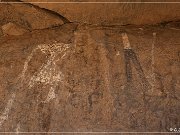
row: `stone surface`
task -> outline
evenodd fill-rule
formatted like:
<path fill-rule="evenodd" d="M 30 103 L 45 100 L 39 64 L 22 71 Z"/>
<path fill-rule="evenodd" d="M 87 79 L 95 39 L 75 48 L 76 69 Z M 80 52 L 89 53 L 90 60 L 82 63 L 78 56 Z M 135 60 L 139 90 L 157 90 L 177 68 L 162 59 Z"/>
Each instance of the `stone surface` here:
<path fill-rule="evenodd" d="M 25 29 L 20 27 L 21 26 L 16 25 L 12 23 L 8 23 L 2 26 L 2 33 L 5 35 L 13 35 L 17 36 L 18 35 L 22 35 L 27 32 L 29 31 Z"/>
<path fill-rule="evenodd" d="M 22 27 L 29 30 L 42 29 L 51 27 L 64 24 L 64 23 L 59 17 L 55 15 L 40 9 L 36 7 L 30 6 L 32 5 L 22 4 L 8 4 L 2 3 L 4 4 L 0 4 L 0 25 L 3 25 L 8 23 L 11 22 L 21 26 Z"/>
<path fill-rule="evenodd" d="M 83 4 L 71 4 L 9 3 L 4 3 L 0 5 L 0 27 L 9 36 L 0 36 L 0 132 L 44 132 L 67 132 L 156 132 L 168 132 L 180 127 L 180 42 L 179 38 L 180 34 L 180 22 L 175 20 L 179 20 L 179 4 L 131 4 Z M 7 26 L 12 29 L 7 32 Z M 22 30 L 27 29 L 28 31 L 24 33 Z M 127 25 L 129 24 L 139 24 L 137 25 Z"/>
<path fill-rule="evenodd" d="M 80 3 L 83 2 L 104 2 L 100 0 L 63 0 L 63 2 L 80 2 L 78 3 L 32 3 L 35 5 L 57 12 L 63 16 L 67 18 L 72 22 L 77 22 L 90 24 L 109 25 L 121 25 L 134 24 L 138 25 L 147 24 L 156 24 L 158 23 L 171 21 L 178 20 L 180 19 L 180 5 L 175 3 L 175 4 L 170 3 L 172 4 L 159 3 L 159 4 L 148 3 L 142 4 L 144 3 Z M 105 2 L 147 2 L 147 0 L 105 0 Z M 172 0 L 148 0 L 148 2 L 172 2 Z M 44 0 L 38 0 L 38 2 L 50 2 L 52 1 Z M 25 1 L 32 2 L 36 2 L 36 0 L 22 0 Z M 62 2 L 62 0 L 53 0 L 53 2 Z M 173 2 L 177 2 L 180 0 L 173 0 Z"/>
<path fill-rule="evenodd" d="M 42 29 L 55 26 L 64 24 L 68 21 L 81 23 L 101 25 L 124 25 L 133 24 L 137 25 L 148 24 L 168 23 L 166 22 L 176 21 L 180 19 L 180 4 L 169 4 L 161 3 L 157 4 L 149 3 L 142 4 L 138 3 L 81 3 L 82 2 L 90 2 L 89 0 L 82 1 L 66 0 L 62 1 L 58 0 L 54 0 L 53 2 L 63 2 L 61 3 L 40 3 L 43 2 L 50 2 L 45 0 L 39 0 L 38 2 L 35 0 L 22 0 L 25 2 L 32 2 L 30 3 L 26 3 L 22 4 L 22 2 L 18 0 L 3 0 L 3 2 L 21 2 L 21 4 L 17 3 L 0 4 L 0 10 L 3 14 L 0 14 L 1 19 L 0 24 L 5 24 L 9 22 L 15 22 L 20 25 L 24 26 L 27 30 L 27 28 L 31 30 L 34 29 Z M 64 2 L 80 2 L 78 3 L 62 3 Z M 166 2 L 172 2 L 169 0 L 162 0 Z M 100 2 L 101 1 L 95 0 L 91 2 Z M 118 0 L 114 0 L 114 2 L 119 2 Z M 109 0 L 105 2 L 113 2 Z M 129 1 L 125 0 L 128 2 L 133 2 Z M 135 0 L 137 2 L 140 0 Z M 145 0 L 140 1 L 145 2 Z M 124 1 L 119 1 L 122 2 Z"/>
<path fill-rule="evenodd" d="M 180 43 L 179 39 L 180 31 L 164 27 L 165 28 L 146 26 L 138 27 L 134 26 L 122 27 L 94 27 L 86 25 L 68 24 L 56 28 L 36 31 L 17 37 L 6 37 L 0 38 L 0 88 L 1 91 L 0 106 L 1 113 L 0 120 L 1 131 L 22 131 L 20 132 L 31 131 L 45 132 L 80 131 L 168 131 L 171 128 L 180 127 L 180 121 L 179 117 L 180 111 L 179 70 L 179 63 Z M 126 38 L 122 38 L 122 34 L 126 34 Z M 128 44 L 128 49 L 125 44 Z"/>
<path fill-rule="evenodd" d="M 4 35 L 3 34 L 1 27 L 0 30 L 0 36 Z"/>

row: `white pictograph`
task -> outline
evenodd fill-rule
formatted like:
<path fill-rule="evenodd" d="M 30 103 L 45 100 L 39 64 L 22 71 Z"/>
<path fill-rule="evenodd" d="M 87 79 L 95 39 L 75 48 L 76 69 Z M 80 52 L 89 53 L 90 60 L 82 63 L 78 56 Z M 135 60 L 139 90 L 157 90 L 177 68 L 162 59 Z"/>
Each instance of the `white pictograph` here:
<path fill-rule="evenodd" d="M 123 41 L 124 49 L 131 49 L 131 47 L 128 37 L 126 33 L 122 33 L 122 37 Z"/>
<path fill-rule="evenodd" d="M 34 87 L 38 82 L 42 83 L 45 85 L 49 85 L 50 87 L 50 89 L 45 101 L 41 101 L 44 103 L 50 102 L 52 99 L 56 98 L 55 92 L 55 88 L 56 88 L 59 82 L 63 83 L 64 77 L 63 73 L 61 71 L 57 70 L 57 67 L 56 62 L 61 60 L 64 59 L 64 58 L 68 52 L 68 48 L 69 49 L 71 45 L 70 44 L 58 43 L 56 42 L 52 44 L 41 44 L 36 47 L 27 58 L 24 64 L 23 70 L 17 79 L 20 80 L 20 85 L 24 83 L 23 82 L 28 81 L 28 87 L 29 89 Z M 38 70 L 38 71 L 31 76 L 29 80 L 26 76 L 26 74 L 28 69 L 29 63 L 32 59 L 34 55 L 37 50 L 39 50 L 43 53 L 48 55 L 49 54 L 51 55 L 47 57 L 47 62 L 43 64 L 42 65 Z M 0 116 L 0 127 L 1 127 L 5 120 L 9 119 L 8 118 L 9 113 L 12 108 L 12 106 L 16 96 L 16 93 L 12 93 L 11 97 L 8 101 L 3 113 Z"/>
<path fill-rule="evenodd" d="M 8 116 L 13 104 L 16 94 L 14 92 L 11 96 L 11 97 L 8 101 L 3 113 L 1 114 L 0 119 L 0 128 L 4 122 L 4 121 L 8 119 Z"/>

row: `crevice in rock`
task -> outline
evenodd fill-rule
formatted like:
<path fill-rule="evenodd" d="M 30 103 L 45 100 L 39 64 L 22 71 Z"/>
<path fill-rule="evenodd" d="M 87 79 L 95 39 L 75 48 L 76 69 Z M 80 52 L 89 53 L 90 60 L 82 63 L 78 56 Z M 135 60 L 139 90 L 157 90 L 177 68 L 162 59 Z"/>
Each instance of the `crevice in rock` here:
<path fill-rule="evenodd" d="M 0 0 L 3 2 L 8 2 L 6 3 L 11 2 L 17 2 L 22 4 L 26 4 L 27 5 L 35 8 L 40 11 L 45 12 L 48 14 L 50 14 L 50 15 L 58 17 L 60 19 L 65 23 L 70 23 L 70 21 L 65 17 L 54 11 L 44 8 L 42 8 L 36 5 L 26 2 L 24 2 L 20 0 Z"/>

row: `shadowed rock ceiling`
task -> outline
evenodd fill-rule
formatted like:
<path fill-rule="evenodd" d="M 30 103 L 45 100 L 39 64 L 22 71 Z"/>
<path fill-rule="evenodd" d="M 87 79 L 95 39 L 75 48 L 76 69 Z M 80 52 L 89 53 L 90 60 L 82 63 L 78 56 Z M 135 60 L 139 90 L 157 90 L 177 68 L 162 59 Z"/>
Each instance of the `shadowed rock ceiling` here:
<path fill-rule="evenodd" d="M 91 2 L 87 0 L 82 3 L 75 3 L 77 2 L 81 2 L 83 1 L 66 0 L 62 1 L 58 0 L 54 0 L 53 2 L 63 2 L 61 3 L 33 3 L 36 0 L 23 0 L 26 2 L 32 3 L 33 4 L 14 4 L 10 3 L 6 4 L 2 4 L 0 9 L 2 13 L 0 18 L 3 18 L 0 23 L 5 23 L 9 21 L 14 21 L 26 27 L 34 29 L 40 29 L 45 28 L 56 25 L 59 25 L 68 20 L 60 20 L 64 18 L 63 17 L 67 19 L 71 22 L 85 23 L 87 24 L 108 25 L 125 25 L 132 24 L 136 25 L 149 24 L 149 25 L 153 24 L 164 23 L 172 21 L 176 21 L 180 19 L 180 8 L 179 4 L 158 3 L 158 4 L 152 3 L 84 3 L 86 2 Z M 38 0 L 38 2 L 49 2 L 44 0 Z M 120 2 L 118 0 L 113 2 Z M 140 2 L 137 0 L 135 0 L 135 2 Z M 90 1 L 93 2 L 99 2 L 97 1 Z M 168 3 L 168 0 L 164 1 Z M 113 1 L 105 1 L 107 2 L 111 2 Z M 75 2 L 73 3 L 67 3 L 69 2 Z M 41 21 L 41 24 L 38 23 Z M 143 0 L 139 1 L 143 2 Z M 9 1 L 5 0 L 3 1 Z"/>
<path fill-rule="evenodd" d="M 62 4 L 64 3 L 56 4 L 40 4 L 36 3 L 35 5 L 55 11 L 69 19 L 70 21 L 75 22 L 80 22 L 89 24 L 114 25 L 118 24 L 121 25 L 134 24 L 138 25 L 143 24 L 154 24 L 163 22 L 167 21 L 171 21 L 178 20 L 180 17 L 180 9 L 178 4 L 148 4 L 126 3 L 127 4 L 120 3 L 87 3 L 72 3 Z M 94 2 L 96 2 L 99 0 L 94 0 Z M 138 2 L 140 0 L 133 0 Z M 33 1 L 31 0 L 24 0 L 27 1 Z M 75 2 L 77 1 L 73 0 L 71 1 Z M 118 2 L 118 0 L 114 1 L 114 2 Z M 141 2 L 143 1 L 147 1 L 145 0 L 141 0 Z M 113 2 L 112 1 L 109 0 L 109 2 Z M 88 2 L 88 0 L 85 1 Z M 131 0 L 128 1 L 131 2 Z M 42 1 L 44 0 L 39 0 Z M 59 0 L 54 0 L 57 1 Z M 167 1 L 169 0 L 164 0 Z"/>

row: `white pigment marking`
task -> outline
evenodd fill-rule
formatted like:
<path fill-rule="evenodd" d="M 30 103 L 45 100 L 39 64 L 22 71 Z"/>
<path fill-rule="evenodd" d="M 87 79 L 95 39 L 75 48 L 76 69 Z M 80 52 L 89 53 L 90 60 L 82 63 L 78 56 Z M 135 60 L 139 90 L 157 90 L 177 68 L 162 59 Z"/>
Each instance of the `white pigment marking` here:
<path fill-rule="evenodd" d="M 116 54 L 116 56 L 119 56 L 120 54 L 119 50 Z"/>
<path fill-rule="evenodd" d="M 62 44 L 45 45 L 47 44 L 39 45 L 38 48 L 44 53 L 50 52 L 50 57 L 48 59 L 47 63 L 43 64 L 39 71 L 31 77 L 29 84 L 29 86 L 30 88 L 34 86 L 35 84 L 35 83 L 39 82 L 43 83 L 47 85 L 48 84 L 53 85 L 57 83 L 58 82 L 62 82 L 64 76 L 63 75 L 61 71 L 57 71 L 56 68 L 56 62 L 60 59 L 55 60 L 56 56 L 61 54 L 62 56 L 59 58 L 63 59 L 66 54 L 66 50 L 69 48 L 69 44 L 64 44 L 60 43 Z"/>
<path fill-rule="evenodd" d="M 56 63 L 57 61 L 61 60 L 66 56 L 67 50 L 70 46 L 70 44 L 57 43 L 53 44 L 46 44 L 38 45 L 38 47 L 34 50 L 40 49 L 42 53 L 46 53 L 45 54 L 49 53 L 50 55 L 46 63 L 42 65 L 38 72 L 33 75 L 30 79 L 28 87 L 31 88 L 37 83 L 40 82 L 46 85 L 50 85 L 50 90 L 47 97 L 45 101 L 42 102 L 46 103 L 50 101 L 50 100 L 55 98 L 55 89 L 59 82 L 63 83 L 64 77 L 63 73 L 61 71 L 57 71 L 56 68 L 57 68 Z M 56 55 L 57 56 L 60 55 L 58 59 L 56 59 Z"/>
<path fill-rule="evenodd" d="M 124 48 L 125 49 L 131 49 L 130 43 L 128 37 L 126 33 L 122 33 L 122 37 Z"/>
<path fill-rule="evenodd" d="M 18 123 L 16 129 L 16 133 L 19 134 L 20 128 L 20 123 Z"/>
<path fill-rule="evenodd" d="M 8 119 L 8 116 L 13 104 L 16 94 L 12 93 L 11 98 L 9 99 L 4 111 L 0 117 L 0 128 L 4 122 L 4 121 Z"/>
<path fill-rule="evenodd" d="M 153 35 L 153 39 L 151 51 L 151 60 L 152 58 L 151 62 L 152 60 L 151 65 L 152 79 L 151 86 L 152 84 L 152 88 L 151 90 L 153 93 L 154 89 L 154 84 L 155 80 L 154 69 L 155 60 L 154 55 L 154 50 L 156 39 L 156 34 L 154 31 Z"/>
<path fill-rule="evenodd" d="M 55 89 L 56 88 L 51 87 L 47 97 L 45 101 L 43 101 L 43 103 L 47 103 L 51 100 L 55 98 L 56 98 L 55 91 L 54 93 Z"/>
<path fill-rule="evenodd" d="M 47 63 L 42 66 L 37 74 L 38 75 L 32 75 L 34 76 L 30 79 L 29 86 L 29 87 L 33 87 L 34 86 L 36 82 L 40 82 L 51 85 L 51 87 L 46 100 L 45 101 L 45 102 L 49 102 L 51 99 L 55 98 L 55 95 L 54 90 L 58 83 L 58 82 L 62 82 L 63 78 L 63 76 L 62 72 L 58 71 L 56 71 L 56 62 L 61 59 L 63 59 L 66 54 L 66 50 L 70 47 L 70 44 L 56 43 L 52 44 L 46 44 L 38 45 L 38 47 L 34 49 L 28 57 L 24 64 L 23 70 L 19 76 L 17 77 L 20 78 L 21 84 L 19 85 L 22 85 L 22 83 L 25 79 L 25 74 L 28 68 L 29 63 L 33 56 L 36 50 L 40 49 L 42 53 L 50 53 L 50 58 L 49 58 Z M 2 125 L 8 118 L 9 113 L 11 109 L 16 96 L 15 92 L 14 94 L 13 92 L 10 99 L 9 99 L 4 111 L 0 116 L 0 128 Z M 60 57 L 60 59 L 55 60 L 55 57 L 61 53 L 65 53 Z M 19 129 L 19 125 L 17 125 L 17 130 Z"/>
<path fill-rule="evenodd" d="M 37 49 L 33 50 L 32 52 L 28 57 L 24 64 L 24 67 L 22 73 L 20 75 L 21 81 L 23 81 L 25 76 L 25 72 L 27 71 L 28 65 L 33 56 L 34 53 Z"/>

